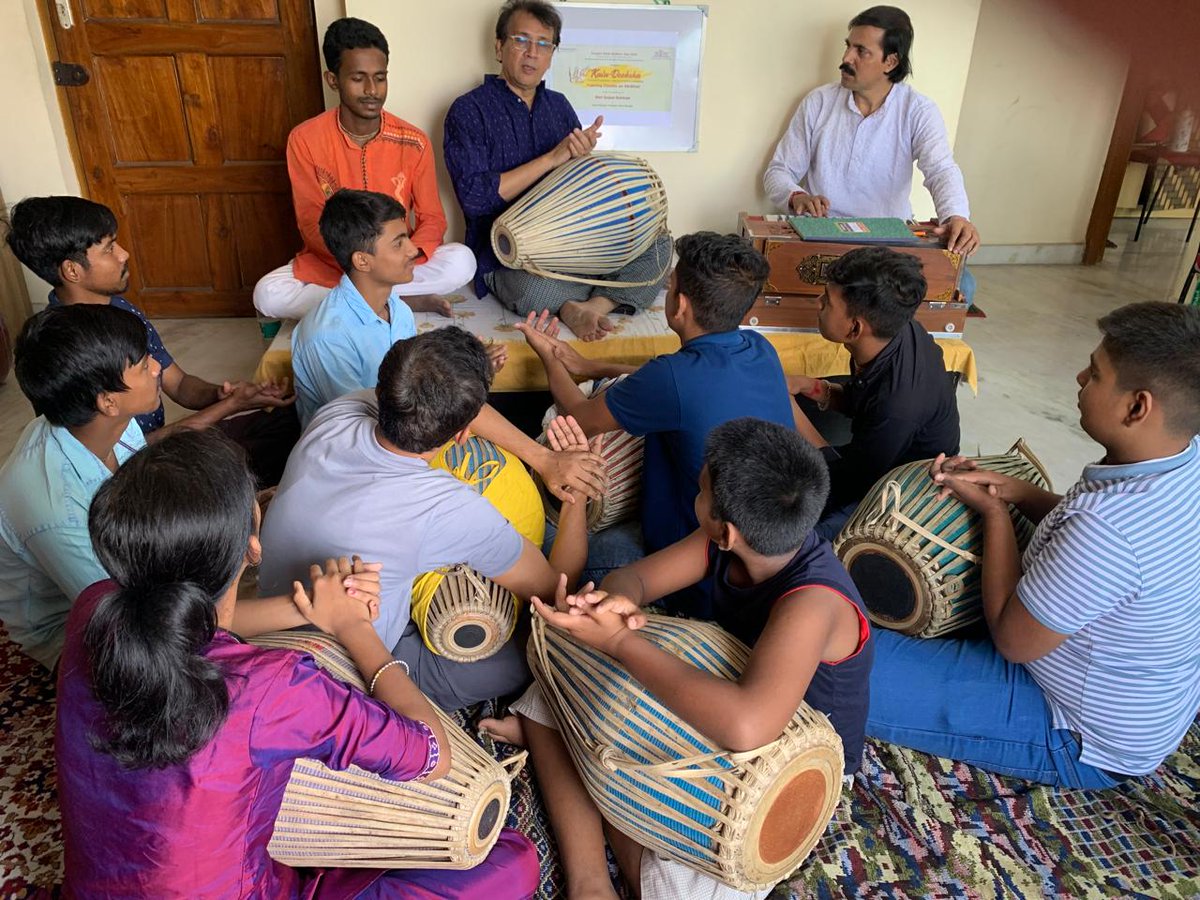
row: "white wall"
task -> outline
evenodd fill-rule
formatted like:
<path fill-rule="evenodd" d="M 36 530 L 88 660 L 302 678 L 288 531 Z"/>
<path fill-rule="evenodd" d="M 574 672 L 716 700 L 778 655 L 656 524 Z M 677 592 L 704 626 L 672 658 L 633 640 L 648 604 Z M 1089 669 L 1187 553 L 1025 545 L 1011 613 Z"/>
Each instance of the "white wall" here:
<path fill-rule="evenodd" d="M 1127 61 L 1046 4 L 1033 0 L 983 0 L 954 152 L 967 182 L 973 218 L 986 245 L 1052 244 L 1082 244 L 1123 89 Z"/>
<path fill-rule="evenodd" d="M 867 5 L 825 0 L 708 0 L 709 17 L 702 71 L 699 151 L 695 153 L 644 153 L 668 186 L 671 229 L 677 234 L 703 229 L 734 231 L 739 210 L 768 211 L 760 176 L 801 97 L 813 88 L 836 77 L 848 19 Z M 498 72 L 493 49 L 494 24 L 501 0 L 454 0 L 453 4 L 397 3 L 393 0 L 346 0 L 347 13 L 377 23 L 392 44 L 388 109 L 430 133 L 440 154 L 443 117 L 454 98 L 478 84 L 484 74 Z M 904 5 L 913 20 L 916 34 L 914 88 L 936 99 L 952 136 L 959 122 L 980 0 L 911 0 Z M 443 167 L 442 192 L 452 235 L 461 235 L 461 218 Z M 932 212 L 932 205 L 918 184 L 914 196 L 919 196 L 918 214 Z"/>
<path fill-rule="evenodd" d="M 5 87 L 4 98 L 0 107 L 5 125 L 0 131 L 0 191 L 8 204 L 30 195 L 79 194 L 79 184 L 50 72 L 51 59 L 44 40 L 35 0 L 0 0 L 0 83 Z M 44 305 L 49 286 L 22 268 L 34 308 Z"/>

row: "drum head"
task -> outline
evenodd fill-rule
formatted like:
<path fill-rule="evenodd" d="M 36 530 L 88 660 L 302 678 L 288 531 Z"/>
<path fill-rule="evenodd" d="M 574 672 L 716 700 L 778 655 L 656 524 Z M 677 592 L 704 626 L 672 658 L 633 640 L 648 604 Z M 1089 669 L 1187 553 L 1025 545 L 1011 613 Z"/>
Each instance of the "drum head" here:
<path fill-rule="evenodd" d="M 504 824 L 507 813 L 508 801 L 508 786 L 506 782 L 497 780 L 487 785 L 476 802 L 468 825 L 466 839 L 468 852 L 472 858 L 482 859 L 490 850 Z"/>
<path fill-rule="evenodd" d="M 873 542 L 861 542 L 841 549 L 842 561 L 862 596 L 870 619 L 881 626 L 907 634 L 917 634 L 928 626 L 932 612 L 929 593 L 910 558 L 889 546 Z"/>
<path fill-rule="evenodd" d="M 769 885 L 788 875 L 805 859 L 824 832 L 840 799 L 843 762 L 840 742 L 831 741 L 814 745 L 790 761 L 781 771 L 756 807 L 741 850 L 744 881 L 747 885 Z"/>
<path fill-rule="evenodd" d="M 459 662 L 471 662 L 487 658 L 496 653 L 504 642 L 511 627 L 506 628 L 494 617 L 481 612 L 463 612 L 458 614 L 449 622 L 436 641 L 440 653 L 447 658 Z"/>

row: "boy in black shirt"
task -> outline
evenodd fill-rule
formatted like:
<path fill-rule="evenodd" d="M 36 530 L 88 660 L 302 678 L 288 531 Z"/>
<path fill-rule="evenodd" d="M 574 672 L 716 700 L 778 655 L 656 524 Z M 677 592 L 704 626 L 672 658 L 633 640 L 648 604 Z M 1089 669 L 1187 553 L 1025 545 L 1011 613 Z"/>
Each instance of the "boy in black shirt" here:
<path fill-rule="evenodd" d="M 851 378 L 844 386 L 803 376 L 788 378 L 789 392 L 813 398 L 821 408 L 839 411 L 851 418 L 851 441 L 832 448 L 797 406 L 794 410 L 797 430 L 824 454 L 830 467 L 831 491 L 816 532 L 831 541 L 875 482 L 892 468 L 905 463 L 934 457 L 946 447 L 959 448 L 960 435 L 954 376 L 945 369 L 942 351 L 913 317 L 927 290 L 918 258 L 883 247 L 865 247 L 848 252 L 828 266 L 826 291 L 820 300 L 819 325 L 823 338 L 845 345 L 851 356 Z"/>

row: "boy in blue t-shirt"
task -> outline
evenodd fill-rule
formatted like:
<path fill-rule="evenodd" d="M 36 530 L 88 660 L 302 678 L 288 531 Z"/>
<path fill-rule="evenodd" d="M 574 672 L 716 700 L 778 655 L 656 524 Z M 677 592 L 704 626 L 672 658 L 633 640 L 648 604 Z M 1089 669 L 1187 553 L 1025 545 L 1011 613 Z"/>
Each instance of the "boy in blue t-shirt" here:
<path fill-rule="evenodd" d="M 693 532 L 697 526 L 694 504 L 706 438 L 713 428 L 732 419 L 750 416 L 794 428 L 791 400 L 777 352 L 761 334 L 738 326 L 758 295 L 769 271 L 765 258 L 739 236 L 702 232 L 681 237 L 676 245 L 678 261 L 667 287 L 665 319 L 683 344 L 677 352 L 655 358 L 639 368 L 591 360 L 545 332 L 545 322 L 518 325 L 545 366 L 552 395 L 561 413 L 573 416 L 589 436 L 619 429 L 645 438 L 641 535 L 646 553 L 657 552 Z M 624 374 L 629 376 L 593 399 L 585 397 L 573 378 L 591 379 Z M 589 562 L 589 573 L 625 564 L 643 554 L 631 545 L 623 558 L 607 558 L 605 567 L 596 566 L 595 552 Z M 603 542 L 604 531 L 592 543 Z"/>

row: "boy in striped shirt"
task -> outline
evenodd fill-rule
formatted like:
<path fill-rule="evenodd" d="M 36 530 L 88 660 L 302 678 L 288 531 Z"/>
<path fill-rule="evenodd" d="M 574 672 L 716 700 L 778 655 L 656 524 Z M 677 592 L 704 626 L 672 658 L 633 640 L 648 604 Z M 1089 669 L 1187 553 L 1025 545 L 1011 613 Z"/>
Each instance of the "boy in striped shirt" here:
<path fill-rule="evenodd" d="M 919 640 L 878 629 L 867 732 L 871 736 L 1031 781 L 1072 788 L 1109 788 L 1127 778 L 1151 773 L 1177 748 L 1200 708 L 1200 440 L 1200 309 L 1167 303 L 1136 303 L 1118 309 L 1098 321 L 1103 338 L 1078 378 L 1081 426 L 1106 451 L 1098 464 L 1086 466 L 1081 479 L 1063 498 L 1014 478 L 977 470 L 963 458 L 938 456 L 930 470 L 936 482 L 983 515 L 983 603 L 989 636 L 973 640 Z M 1023 559 L 1019 558 L 1008 503 L 1040 523 Z"/>

